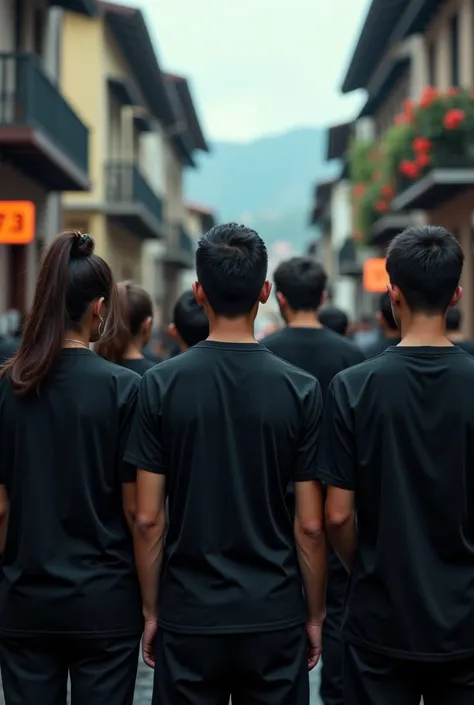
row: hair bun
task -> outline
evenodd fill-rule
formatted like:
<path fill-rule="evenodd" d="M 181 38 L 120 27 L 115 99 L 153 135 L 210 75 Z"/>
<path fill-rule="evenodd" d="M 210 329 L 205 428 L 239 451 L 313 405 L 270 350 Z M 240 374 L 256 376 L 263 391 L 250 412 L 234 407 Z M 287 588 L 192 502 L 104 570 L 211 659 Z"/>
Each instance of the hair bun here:
<path fill-rule="evenodd" d="M 75 259 L 89 257 L 93 253 L 94 247 L 94 242 L 92 238 L 87 234 L 79 232 L 74 232 L 73 237 L 70 255 L 72 259 Z"/>

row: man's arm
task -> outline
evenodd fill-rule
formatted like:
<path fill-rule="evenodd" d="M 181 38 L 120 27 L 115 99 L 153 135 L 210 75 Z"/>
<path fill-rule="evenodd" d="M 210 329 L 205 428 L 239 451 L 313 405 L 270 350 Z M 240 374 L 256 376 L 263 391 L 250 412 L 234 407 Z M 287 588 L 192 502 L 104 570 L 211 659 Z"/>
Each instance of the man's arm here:
<path fill-rule="evenodd" d="M 316 481 L 307 481 L 305 482 L 295 482 L 295 518 L 294 529 L 297 552 L 307 603 L 309 622 L 321 626 L 325 617 L 325 600 L 327 569 L 327 548 L 324 530 L 324 515 L 322 491 L 320 483 Z"/>
<path fill-rule="evenodd" d="M 137 502 L 134 537 L 135 560 L 141 589 L 144 618 L 146 622 L 157 621 L 158 589 L 162 563 L 164 536 L 166 528 L 165 501 L 166 485 L 165 476 L 138 469 L 137 486 Z"/>
<path fill-rule="evenodd" d="M 318 476 L 327 486 L 327 492 L 325 510 L 325 521 L 328 537 L 344 566 L 350 573 L 354 563 L 357 547 L 357 535 L 355 501 L 356 448 L 353 419 L 343 381 L 338 374 L 329 387 L 324 414 L 321 451 L 318 463 Z"/>
<path fill-rule="evenodd" d="M 4 485 L 0 485 L 0 554 L 1 556 L 4 552 L 6 540 L 8 522 L 9 502 L 6 488 Z"/>
<path fill-rule="evenodd" d="M 353 567 L 357 548 L 357 535 L 354 493 L 355 492 L 348 490 L 329 485 L 327 489 L 327 494 L 325 512 L 326 526 L 328 537 L 333 547 L 347 571 L 350 573 Z"/>

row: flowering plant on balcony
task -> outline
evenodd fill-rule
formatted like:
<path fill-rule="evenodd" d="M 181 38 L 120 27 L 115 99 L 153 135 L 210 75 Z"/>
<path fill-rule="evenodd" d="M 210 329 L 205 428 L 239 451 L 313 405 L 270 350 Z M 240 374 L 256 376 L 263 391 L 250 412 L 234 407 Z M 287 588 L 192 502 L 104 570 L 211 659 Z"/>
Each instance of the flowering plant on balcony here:
<path fill-rule="evenodd" d="M 422 178 L 430 168 L 438 166 L 453 167 L 460 167 L 474 164 L 474 94 L 466 89 L 452 88 L 444 93 L 429 87 L 424 90 L 419 103 L 407 102 L 403 113 L 397 116 L 395 120 L 396 126 L 405 128 L 405 139 L 398 144 L 386 150 L 391 169 L 397 179 L 399 189 L 408 182 Z M 386 139 L 390 141 L 390 133 L 395 127 L 386 134 Z"/>

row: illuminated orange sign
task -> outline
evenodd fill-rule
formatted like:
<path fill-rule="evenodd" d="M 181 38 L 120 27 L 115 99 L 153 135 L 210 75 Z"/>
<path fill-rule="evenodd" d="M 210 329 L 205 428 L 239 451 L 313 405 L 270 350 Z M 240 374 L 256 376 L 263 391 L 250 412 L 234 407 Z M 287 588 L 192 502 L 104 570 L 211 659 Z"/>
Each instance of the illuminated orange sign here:
<path fill-rule="evenodd" d="M 363 273 L 363 286 L 366 292 L 381 293 L 385 291 L 389 282 L 388 275 L 386 271 L 386 260 L 383 258 L 369 258 L 364 262 Z"/>
<path fill-rule="evenodd" d="M 24 245 L 32 242 L 35 236 L 36 224 L 36 209 L 34 203 L 27 201 L 0 201 L 0 244 L 19 244 Z"/>

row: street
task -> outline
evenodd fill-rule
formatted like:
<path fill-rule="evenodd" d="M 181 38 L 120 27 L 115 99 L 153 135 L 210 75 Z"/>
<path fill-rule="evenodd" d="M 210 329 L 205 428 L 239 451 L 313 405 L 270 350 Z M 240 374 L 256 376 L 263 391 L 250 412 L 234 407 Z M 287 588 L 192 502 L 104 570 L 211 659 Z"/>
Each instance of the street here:
<path fill-rule="evenodd" d="M 153 681 L 153 672 L 147 667 L 146 667 L 140 659 L 135 696 L 134 705 L 150 705 L 151 701 Z M 311 686 L 311 698 L 310 705 L 322 705 L 318 695 L 319 685 L 319 669 L 315 669 L 310 676 Z M 3 689 L 0 692 L 0 705 L 5 705 L 3 694 Z"/>

